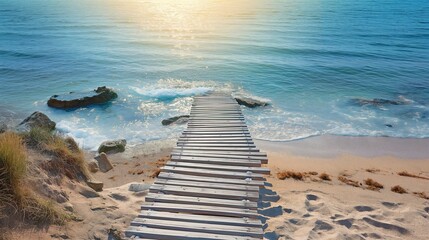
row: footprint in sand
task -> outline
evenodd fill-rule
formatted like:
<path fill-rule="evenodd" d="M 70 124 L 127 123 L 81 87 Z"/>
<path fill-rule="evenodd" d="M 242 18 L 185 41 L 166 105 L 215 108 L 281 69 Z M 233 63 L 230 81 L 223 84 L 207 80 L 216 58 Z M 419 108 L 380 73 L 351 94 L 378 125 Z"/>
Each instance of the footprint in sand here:
<path fill-rule="evenodd" d="M 321 220 L 317 220 L 315 223 L 315 225 L 312 230 L 315 231 L 329 231 L 333 229 L 334 229 L 334 227 L 328 223 Z"/>
<path fill-rule="evenodd" d="M 401 204 L 401 203 L 385 202 L 380 203 L 387 208 L 391 209 L 395 209 L 399 207 Z"/>
<path fill-rule="evenodd" d="M 428 213 L 429 215 L 429 207 L 427 207 L 423 209 L 427 212 L 425 213 Z"/>
<path fill-rule="evenodd" d="M 375 210 L 371 207 L 367 206 L 355 206 L 354 209 L 359 212 L 369 212 Z"/>
<path fill-rule="evenodd" d="M 389 223 L 379 221 L 372 219 L 368 217 L 364 217 L 363 220 L 367 223 L 375 227 L 397 232 L 401 234 L 408 234 L 409 232 L 409 230 L 403 227 Z"/>
<path fill-rule="evenodd" d="M 343 226 L 344 226 L 349 229 L 350 228 L 351 228 L 355 220 L 351 218 L 347 219 L 344 219 L 336 221 L 334 221 L 335 223 L 340 225 Z"/>
<path fill-rule="evenodd" d="M 307 200 L 310 201 L 316 201 L 320 198 L 318 196 L 311 194 L 307 194 L 306 197 Z"/>

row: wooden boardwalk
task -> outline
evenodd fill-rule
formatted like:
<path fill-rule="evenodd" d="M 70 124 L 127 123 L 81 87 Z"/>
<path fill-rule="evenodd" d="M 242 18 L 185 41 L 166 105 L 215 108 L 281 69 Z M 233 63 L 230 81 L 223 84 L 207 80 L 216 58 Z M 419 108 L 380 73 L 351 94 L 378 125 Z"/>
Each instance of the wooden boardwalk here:
<path fill-rule="evenodd" d="M 264 187 L 264 174 L 269 174 L 269 169 L 260 166 L 267 163 L 267 156 L 256 148 L 237 102 L 231 96 L 217 95 L 195 97 L 192 107 L 187 129 L 183 132 L 171 154 L 171 160 L 161 169 L 161 173 L 150 188 L 145 202 L 141 207 L 141 213 L 131 222 L 131 226 L 125 231 L 125 235 L 130 238 L 141 239 L 158 239 L 162 240 L 191 239 L 211 240 L 218 239 L 263 239 L 262 225 L 257 212 L 257 203 L 259 199 L 259 188 Z"/>

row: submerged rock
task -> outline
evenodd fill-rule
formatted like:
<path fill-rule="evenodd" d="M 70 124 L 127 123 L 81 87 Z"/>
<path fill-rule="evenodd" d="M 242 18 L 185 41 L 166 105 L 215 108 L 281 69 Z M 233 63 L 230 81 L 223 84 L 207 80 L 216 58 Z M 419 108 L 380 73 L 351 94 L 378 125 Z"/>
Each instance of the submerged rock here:
<path fill-rule="evenodd" d="M 17 131 L 30 131 L 31 129 L 36 127 L 50 130 L 54 130 L 55 129 L 56 123 L 53 121 L 46 115 L 40 112 L 36 111 L 28 117 L 21 122 L 17 127 Z"/>
<path fill-rule="evenodd" d="M 165 125 L 170 125 L 174 123 L 178 124 L 182 124 L 188 122 L 190 115 L 179 115 L 181 116 L 177 116 L 169 118 L 162 120 L 162 125 L 167 126 Z"/>
<path fill-rule="evenodd" d="M 70 92 L 69 94 L 61 95 L 55 95 L 50 98 L 47 103 L 49 107 L 63 109 L 78 108 L 87 106 L 95 104 L 102 104 L 114 99 L 118 97 L 117 93 L 116 93 L 111 89 L 104 86 L 89 92 Z"/>
<path fill-rule="evenodd" d="M 96 159 L 98 162 L 98 167 L 100 170 L 100 171 L 104 173 L 109 171 L 109 170 L 113 169 L 113 166 L 110 161 L 107 157 L 107 155 L 103 152 L 98 156 L 97 155 Z"/>
<path fill-rule="evenodd" d="M 267 102 L 259 100 L 246 97 L 235 97 L 235 101 L 236 100 L 238 104 L 246 106 L 246 107 L 253 108 L 261 106 L 268 106 L 269 104 L 269 102 Z"/>
<path fill-rule="evenodd" d="M 101 143 L 101 144 L 98 149 L 98 153 L 102 153 L 103 152 L 107 154 L 108 153 L 114 153 L 123 152 L 125 151 L 125 147 L 127 143 L 125 139 L 119 139 L 121 140 L 106 141 Z"/>
<path fill-rule="evenodd" d="M 354 98 L 356 99 L 352 99 L 351 102 L 357 105 L 361 106 L 370 105 L 375 106 L 394 105 L 402 105 L 409 104 L 409 102 L 402 100 L 393 100 L 378 98 L 370 99 Z"/>

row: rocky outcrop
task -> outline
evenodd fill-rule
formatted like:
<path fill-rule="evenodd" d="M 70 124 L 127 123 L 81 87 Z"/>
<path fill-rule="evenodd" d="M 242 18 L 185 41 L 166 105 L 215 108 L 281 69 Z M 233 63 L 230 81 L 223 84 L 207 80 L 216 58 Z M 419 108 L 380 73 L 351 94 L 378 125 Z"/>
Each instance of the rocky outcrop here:
<path fill-rule="evenodd" d="M 370 99 L 354 98 L 356 99 L 352 99 L 351 102 L 356 105 L 362 106 L 369 105 L 378 107 L 388 105 L 402 105 L 409 104 L 409 101 L 406 101 L 402 99 L 398 100 L 393 100 L 378 98 Z"/>
<path fill-rule="evenodd" d="M 121 140 L 106 141 L 101 143 L 101 144 L 98 149 L 98 153 L 102 153 L 103 152 L 107 154 L 112 153 L 124 152 L 125 151 L 125 147 L 127 143 L 125 139 L 119 139 Z"/>
<path fill-rule="evenodd" d="M 235 101 L 236 100 L 238 104 L 243 105 L 247 107 L 252 108 L 263 106 L 268 106 L 269 104 L 269 102 L 259 100 L 246 97 L 235 97 Z"/>
<path fill-rule="evenodd" d="M 103 151 L 101 154 L 94 158 L 97 160 L 100 171 L 104 173 L 109 171 L 109 170 L 113 169 L 113 166 L 110 161 L 107 157 L 107 156 Z"/>
<path fill-rule="evenodd" d="M 169 118 L 162 120 L 162 125 L 167 126 L 165 125 L 170 125 L 174 123 L 177 124 L 182 124 L 188 122 L 190 115 L 179 115 L 181 116 L 177 116 Z"/>
<path fill-rule="evenodd" d="M 62 109 L 68 109 L 84 107 L 95 104 L 102 104 L 114 99 L 118 97 L 117 93 L 116 93 L 111 89 L 104 86 L 96 89 L 90 92 L 70 92 L 69 94 L 61 95 L 55 95 L 50 98 L 47 103 L 49 107 L 57 108 Z"/>
<path fill-rule="evenodd" d="M 33 128 L 37 127 L 38 128 L 42 128 L 50 130 L 54 130 L 56 125 L 56 123 L 49 118 L 49 117 L 44 114 L 40 112 L 36 111 L 28 117 L 21 122 L 16 128 L 17 131 L 29 131 Z"/>
<path fill-rule="evenodd" d="M 99 171 L 99 168 L 98 161 L 94 159 L 93 159 L 89 161 L 88 162 L 88 169 L 93 173 L 95 173 Z"/>
<path fill-rule="evenodd" d="M 94 180 L 88 180 L 87 183 L 88 186 L 94 190 L 98 192 L 99 192 L 103 190 L 103 186 L 104 186 L 103 182 L 98 181 Z"/>

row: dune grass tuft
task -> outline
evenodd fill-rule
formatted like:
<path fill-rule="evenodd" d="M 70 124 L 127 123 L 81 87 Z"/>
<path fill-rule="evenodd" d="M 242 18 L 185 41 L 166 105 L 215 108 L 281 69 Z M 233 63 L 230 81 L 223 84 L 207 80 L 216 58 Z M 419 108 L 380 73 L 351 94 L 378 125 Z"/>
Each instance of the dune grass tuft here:
<path fill-rule="evenodd" d="M 28 163 L 26 154 L 27 150 L 23 143 L 22 139 L 18 134 L 7 132 L 0 135 L 0 218 L 16 214 L 20 215 L 27 221 L 38 224 L 43 223 L 62 223 L 64 218 L 61 212 L 56 210 L 52 202 L 44 200 L 36 196 L 25 183 Z"/>
<path fill-rule="evenodd" d="M 401 194 L 407 193 L 407 191 L 402 187 L 398 185 L 394 186 L 391 188 L 392 193 L 393 192 L 395 192 Z"/>
<path fill-rule="evenodd" d="M 300 180 L 300 181 L 304 180 L 304 174 L 300 172 L 288 171 L 281 171 L 277 173 L 277 177 L 281 180 L 283 180 L 287 178 L 292 178 L 296 180 Z"/>
<path fill-rule="evenodd" d="M 341 176 L 338 176 L 338 180 L 348 185 L 355 187 L 360 187 L 360 186 L 359 182 L 354 180 L 350 179 L 343 175 L 339 175 Z"/>
<path fill-rule="evenodd" d="M 47 170 L 54 174 L 61 174 L 65 175 L 71 179 L 84 180 L 88 179 L 90 175 L 85 161 L 83 152 L 79 148 L 76 142 L 71 137 L 64 137 L 47 129 L 41 128 L 33 128 L 28 132 L 23 135 L 26 143 L 31 147 L 35 148 L 54 157 L 53 161 L 46 162 L 43 167 Z"/>
<path fill-rule="evenodd" d="M 319 176 L 320 179 L 327 181 L 331 181 L 331 179 L 330 175 L 329 175 L 326 173 L 321 173 Z"/>
<path fill-rule="evenodd" d="M 417 175 L 410 173 L 409 173 L 406 171 L 405 171 L 398 172 L 398 175 L 408 177 L 417 178 L 422 179 L 429 180 L 429 178 L 427 177 L 425 177 Z"/>
<path fill-rule="evenodd" d="M 364 182 L 367 186 L 367 189 L 374 190 L 379 190 L 384 188 L 385 187 L 381 184 L 370 178 L 368 178 L 364 180 Z"/>

